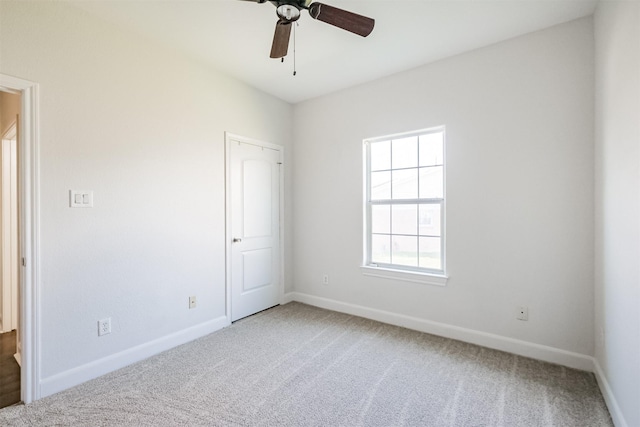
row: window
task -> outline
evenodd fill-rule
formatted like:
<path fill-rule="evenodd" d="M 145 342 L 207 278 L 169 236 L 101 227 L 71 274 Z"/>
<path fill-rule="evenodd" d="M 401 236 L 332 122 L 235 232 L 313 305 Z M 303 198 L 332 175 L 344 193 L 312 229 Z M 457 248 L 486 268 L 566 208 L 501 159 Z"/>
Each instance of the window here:
<path fill-rule="evenodd" d="M 365 151 L 365 259 L 364 266 L 380 270 L 399 270 L 404 272 L 443 276 L 445 271 L 445 243 L 444 144 L 445 133 L 444 126 L 411 133 L 372 139 L 364 141 Z"/>

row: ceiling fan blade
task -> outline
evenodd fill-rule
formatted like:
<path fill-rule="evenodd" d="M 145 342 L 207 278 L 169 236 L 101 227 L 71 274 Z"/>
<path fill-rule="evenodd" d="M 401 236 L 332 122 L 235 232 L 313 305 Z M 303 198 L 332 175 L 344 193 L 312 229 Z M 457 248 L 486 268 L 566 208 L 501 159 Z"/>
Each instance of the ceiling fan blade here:
<path fill-rule="evenodd" d="M 312 18 L 319 20 L 359 35 L 365 37 L 371 33 L 375 24 L 375 20 L 367 17 L 344 10 L 318 2 L 314 2 L 309 7 L 309 12 Z"/>
<path fill-rule="evenodd" d="M 291 21 L 279 20 L 277 23 L 274 36 L 270 57 L 273 58 L 281 58 L 287 55 L 289 42 L 290 38 L 291 28 Z"/>

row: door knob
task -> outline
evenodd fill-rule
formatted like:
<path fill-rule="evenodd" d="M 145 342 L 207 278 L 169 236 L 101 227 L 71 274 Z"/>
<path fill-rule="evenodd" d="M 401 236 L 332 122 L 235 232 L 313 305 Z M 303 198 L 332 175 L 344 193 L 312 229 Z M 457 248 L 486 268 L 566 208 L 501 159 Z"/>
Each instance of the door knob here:
<path fill-rule="evenodd" d="M 233 238 L 232 242 L 237 243 L 241 242 L 243 240 L 240 238 Z"/>

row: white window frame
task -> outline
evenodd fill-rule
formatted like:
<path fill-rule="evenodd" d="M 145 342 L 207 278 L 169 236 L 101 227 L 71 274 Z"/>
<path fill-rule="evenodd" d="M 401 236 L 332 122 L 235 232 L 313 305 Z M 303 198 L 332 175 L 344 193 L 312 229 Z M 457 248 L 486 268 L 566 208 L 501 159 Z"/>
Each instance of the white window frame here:
<path fill-rule="evenodd" d="M 446 167 L 446 138 L 445 125 L 421 130 L 366 139 L 363 142 L 363 164 L 364 178 L 363 183 L 364 206 L 363 236 L 364 234 L 362 274 L 369 276 L 443 286 L 447 283 L 448 277 L 446 273 Z M 431 133 L 443 133 L 443 198 L 429 199 L 424 198 L 396 200 L 396 199 L 372 201 L 370 192 L 371 166 L 370 148 L 372 143 L 428 134 Z M 391 205 L 406 204 L 439 204 L 441 208 L 441 232 L 440 236 L 441 250 L 441 263 L 442 269 L 431 269 L 390 264 L 379 264 L 371 262 L 372 235 L 371 224 L 371 216 L 372 206 L 378 204 L 387 204 Z"/>

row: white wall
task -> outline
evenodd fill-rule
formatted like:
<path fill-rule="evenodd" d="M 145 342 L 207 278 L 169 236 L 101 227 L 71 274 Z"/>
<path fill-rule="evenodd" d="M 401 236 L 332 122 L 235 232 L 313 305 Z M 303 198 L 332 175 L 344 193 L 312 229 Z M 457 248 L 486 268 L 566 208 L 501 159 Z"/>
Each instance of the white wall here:
<path fill-rule="evenodd" d="M 225 313 L 224 131 L 283 145 L 290 160 L 292 106 L 171 51 L 95 18 L 62 2 L 3 2 L 0 25 L 0 72 L 40 83 L 41 249 L 41 356 L 44 395 L 117 365 L 112 363 L 120 355 L 132 356 L 143 344 L 172 337 L 195 328 L 200 331 L 212 328 Z M 94 190 L 94 209 L 70 209 L 68 190 Z M 97 337 L 97 319 L 112 317 L 112 335 Z M 197 295 L 198 308 L 188 310 L 188 295 Z M 284 178 L 290 183 L 288 168 Z"/>
<path fill-rule="evenodd" d="M 596 196 L 595 237 L 596 241 L 595 308 L 596 358 L 609 391 L 604 389 L 612 415 L 618 426 L 640 426 L 640 190 L 640 2 L 599 2 L 595 15 L 596 57 L 596 151 Z"/>
<path fill-rule="evenodd" d="M 295 286 L 300 295 L 310 295 L 519 340 L 586 355 L 593 355 L 593 30 L 591 18 L 584 18 L 296 105 L 294 109 L 294 210 Z M 430 127 L 447 125 L 447 247 L 449 283 L 443 287 L 362 276 L 362 139 Z M 528 305 L 530 321 L 516 321 L 516 306 Z M 322 286 L 322 274 L 330 274 L 330 285 Z"/>

